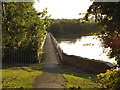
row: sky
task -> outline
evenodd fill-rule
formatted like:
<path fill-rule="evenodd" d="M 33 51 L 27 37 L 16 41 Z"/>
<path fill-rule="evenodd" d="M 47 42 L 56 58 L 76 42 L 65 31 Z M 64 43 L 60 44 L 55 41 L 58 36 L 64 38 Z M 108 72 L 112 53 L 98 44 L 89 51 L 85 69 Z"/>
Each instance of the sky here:
<path fill-rule="evenodd" d="M 81 16 L 80 17 L 79 13 L 86 13 L 87 10 L 92 3 L 92 1 L 88 0 L 40 0 L 38 1 L 36 0 L 34 6 L 33 6 L 38 12 L 42 12 L 43 10 L 43 9 L 47 8 L 48 10 L 48 15 L 51 15 L 51 18 L 58 19 L 63 19 L 61 18 L 68 19 L 77 19 L 83 17 L 83 15 Z"/>

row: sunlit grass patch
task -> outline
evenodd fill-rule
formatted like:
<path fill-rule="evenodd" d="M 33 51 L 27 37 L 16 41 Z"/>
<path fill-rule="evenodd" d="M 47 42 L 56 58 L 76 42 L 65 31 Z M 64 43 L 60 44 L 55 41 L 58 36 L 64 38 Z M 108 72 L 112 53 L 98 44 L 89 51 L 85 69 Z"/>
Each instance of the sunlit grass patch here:
<path fill-rule="evenodd" d="M 65 88 L 72 88 L 70 87 L 75 88 L 97 88 L 98 86 L 97 82 L 96 84 L 97 76 L 95 75 L 83 73 L 79 73 L 73 70 L 66 68 L 65 68 L 63 72 L 64 77 L 66 80 Z"/>
<path fill-rule="evenodd" d="M 41 67 L 40 65 L 32 65 L 30 66 L 23 66 L 15 67 L 11 67 L 7 69 L 2 69 L 2 87 L 5 88 L 32 88 L 32 84 L 37 76 L 41 75 L 42 74 Z"/>

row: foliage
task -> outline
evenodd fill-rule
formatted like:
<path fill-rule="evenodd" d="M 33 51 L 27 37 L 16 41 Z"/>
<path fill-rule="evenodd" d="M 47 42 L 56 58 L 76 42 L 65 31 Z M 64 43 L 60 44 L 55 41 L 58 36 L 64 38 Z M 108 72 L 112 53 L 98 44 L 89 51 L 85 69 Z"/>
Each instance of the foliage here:
<path fill-rule="evenodd" d="M 2 32 L 3 30 L 2 37 L 2 43 L 3 57 L 5 56 L 5 52 L 12 51 L 33 51 L 37 50 L 41 51 L 41 48 L 39 48 L 44 39 L 46 33 L 46 29 L 49 25 L 50 22 L 48 21 L 49 17 L 50 16 L 46 16 L 47 12 L 47 9 L 43 10 L 43 12 L 42 12 L 38 15 L 37 11 L 33 8 L 33 2 L 3 2 L 2 5 Z"/>
<path fill-rule="evenodd" d="M 51 32 L 52 34 L 56 36 L 60 36 L 65 34 L 66 35 L 73 34 L 77 34 L 84 35 L 82 34 L 86 35 L 86 34 L 98 32 L 98 29 L 95 23 L 84 23 L 80 22 L 80 19 L 58 19 L 56 20 L 52 20 L 52 24 L 51 25 L 47 30 Z"/>
<path fill-rule="evenodd" d="M 97 75 L 99 82 L 100 86 L 103 88 L 118 88 L 119 90 L 120 86 L 120 76 L 119 78 L 120 74 L 120 71 L 116 70 L 118 69 L 110 69 L 112 70 L 107 70 L 106 73 L 101 73 Z"/>
<path fill-rule="evenodd" d="M 119 15 L 120 17 L 120 11 L 119 13 L 120 7 L 120 2 L 94 2 L 89 8 L 87 11 L 88 11 L 88 12 L 85 17 L 86 21 L 90 15 L 93 15 L 95 17 L 95 21 L 98 22 L 99 25 L 101 29 L 100 34 L 100 38 L 101 36 L 104 41 L 104 43 L 103 41 L 105 47 L 110 47 L 112 50 L 112 52 L 110 52 L 110 56 L 111 58 L 115 57 L 115 58 L 119 65 L 120 63 L 120 26 L 119 28 L 120 24 L 120 19 Z"/>
<path fill-rule="evenodd" d="M 100 25 L 98 26 L 102 29 L 101 30 L 99 33 L 99 37 L 103 37 L 101 38 L 105 41 L 103 43 L 105 47 L 110 47 L 112 49 L 110 53 L 109 54 L 111 58 L 115 57 L 116 62 L 117 60 L 118 65 L 120 65 L 120 26 L 119 28 L 120 24 L 120 19 L 119 15 L 120 17 L 120 11 L 119 13 L 120 7 L 120 2 L 94 2 L 89 8 L 87 11 L 89 12 L 85 15 L 84 19 L 86 19 L 87 20 L 90 15 L 93 15 L 95 19 L 95 21 Z M 115 69 L 110 69 L 112 70 L 107 70 L 106 73 L 102 73 L 98 75 L 98 77 L 101 87 L 106 88 L 120 88 L 120 76 L 119 78 L 120 74 L 120 71 L 119 71 Z"/>
<path fill-rule="evenodd" d="M 40 71 L 41 66 L 39 65 L 34 65 L 30 66 L 22 66 L 16 67 L 16 66 L 5 69 L 2 69 L 2 88 L 32 88 L 32 84 L 37 76 L 41 75 L 42 73 L 42 71 Z"/>

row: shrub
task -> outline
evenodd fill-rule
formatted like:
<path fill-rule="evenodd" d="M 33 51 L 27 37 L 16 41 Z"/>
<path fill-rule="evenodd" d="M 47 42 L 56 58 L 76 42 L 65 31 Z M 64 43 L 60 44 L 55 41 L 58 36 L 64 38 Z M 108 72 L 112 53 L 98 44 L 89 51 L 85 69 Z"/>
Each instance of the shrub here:
<path fill-rule="evenodd" d="M 120 71 L 116 69 L 109 69 L 111 70 L 107 70 L 106 73 L 101 73 L 97 75 L 98 81 L 100 85 L 100 87 L 105 88 L 120 88 Z"/>

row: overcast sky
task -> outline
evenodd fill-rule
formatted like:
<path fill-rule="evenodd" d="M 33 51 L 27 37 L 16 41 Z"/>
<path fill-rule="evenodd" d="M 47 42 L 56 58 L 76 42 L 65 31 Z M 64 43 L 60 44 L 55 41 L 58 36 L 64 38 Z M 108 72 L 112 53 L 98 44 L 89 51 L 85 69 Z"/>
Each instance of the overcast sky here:
<path fill-rule="evenodd" d="M 60 19 L 64 18 L 65 19 L 77 19 L 82 17 L 78 14 L 81 13 L 85 13 L 89 7 L 92 3 L 90 0 L 41 0 L 38 2 L 37 0 L 34 5 L 34 6 L 36 9 L 36 10 L 41 12 L 43 9 L 48 8 L 48 15 L 52 14 L 50 15 L 52 15 L 51 18 Z"/>

